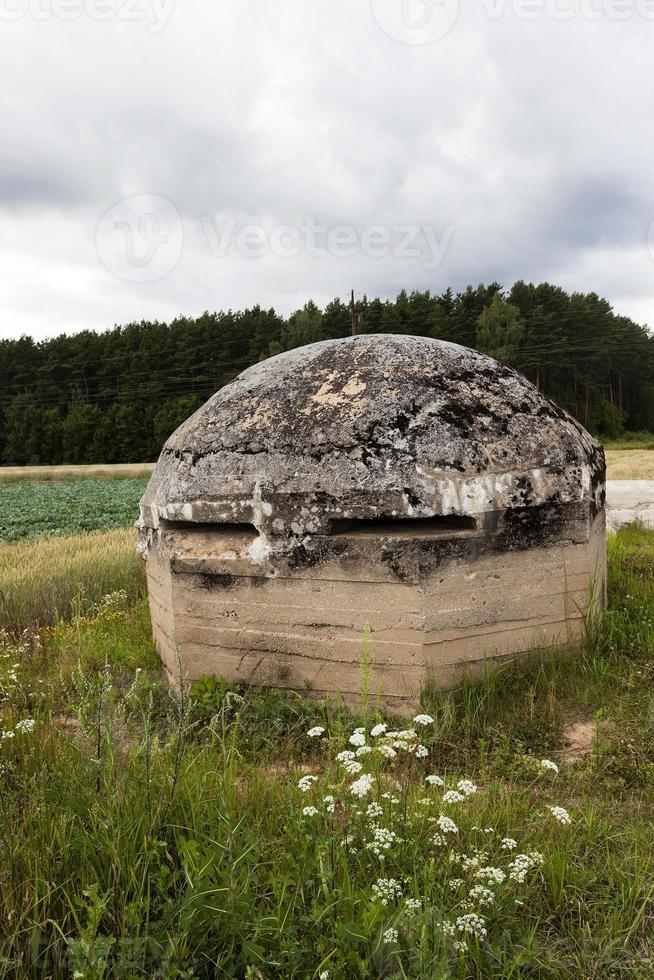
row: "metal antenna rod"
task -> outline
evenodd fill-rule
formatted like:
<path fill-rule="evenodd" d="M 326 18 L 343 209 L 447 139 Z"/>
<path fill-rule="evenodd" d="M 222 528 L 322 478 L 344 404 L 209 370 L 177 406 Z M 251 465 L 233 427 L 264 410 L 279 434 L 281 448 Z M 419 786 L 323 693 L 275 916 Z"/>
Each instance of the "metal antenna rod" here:
<path fill-rule="evenodd" d="M 354 297 L 354 291 L 352 288 L 351 295 L 350 308 L 352 323 L 352 336 L 357 335 L 358 330 L 358 326 L 359 316 L 357 308 Z"/>

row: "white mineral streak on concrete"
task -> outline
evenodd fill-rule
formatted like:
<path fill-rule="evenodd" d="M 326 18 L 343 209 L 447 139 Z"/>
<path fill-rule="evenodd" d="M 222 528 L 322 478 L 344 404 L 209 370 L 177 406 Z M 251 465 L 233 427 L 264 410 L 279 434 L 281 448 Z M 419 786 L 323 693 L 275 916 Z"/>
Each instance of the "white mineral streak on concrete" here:
<path fill-rule="evenodd" d="M 502 473 L 488 473 L 473 477 L 462 475 L 432 471 L 418 464 L 416 468 L 418 473 L 433 485 L 435 495 L 440 502 L 442 514 L 471 516 L 492 511 L 502 510 L 510 505 L 510 498 L 518 488 L 518 482 L 522 477 L 529 480 L 534 497 L 533 503 L 544 502 L 550 498 L 555 485 L 555 479 L 540 467 L 526 470 L 511 471 Z M 590 489 L 590 467 L 584 467 L 581 485 L 571 499 L 580 500 L 587 496 Z"/>
<path fill-rule="evenodd" d="M 273 514 L 273 507 L 271 503 L 263 500 L 260 482 L 256 482 L 253 497 L 250 502 L 252 513 L 252 522 L 259 533 L 246 550 L 245 554 L 256 565 L 264 564 L 269 558 L 273 549 L 272 544 L 265 530 L 267 523 L 267 519 Z"/>
<path fill-rule="evenodd" d="M 637 521 L 650 528 L 654 528 L 654 480 L 622 480 L 618 481 L 607 481 L 606 488 L 607 530 L 616 531 L 621 527 Z"/>
<path fill-rule="evenodd" d="M 264 533 L 260 533 L 252 542 L 246 550 L 245 555 L 256 565 L 262 565 L 269 559 L 272 549 L 269 539 Z"/>

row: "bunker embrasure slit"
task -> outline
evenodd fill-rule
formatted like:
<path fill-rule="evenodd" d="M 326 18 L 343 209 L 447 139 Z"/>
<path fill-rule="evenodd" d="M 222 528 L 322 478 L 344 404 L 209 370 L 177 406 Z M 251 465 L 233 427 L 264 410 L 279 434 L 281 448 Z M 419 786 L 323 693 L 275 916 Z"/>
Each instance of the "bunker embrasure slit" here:
<path fill-rule="evenodd" d="M 336 536 L 359 537 L 363 536 L 398 537 L 416 538 L 443 535 L 449 536 L 477 530 L 477 522 L 474 517 L 459 515 L 441 515 L 422 518 L 398 518 L 337 520 L 332 523 L 332 534 Z"/>

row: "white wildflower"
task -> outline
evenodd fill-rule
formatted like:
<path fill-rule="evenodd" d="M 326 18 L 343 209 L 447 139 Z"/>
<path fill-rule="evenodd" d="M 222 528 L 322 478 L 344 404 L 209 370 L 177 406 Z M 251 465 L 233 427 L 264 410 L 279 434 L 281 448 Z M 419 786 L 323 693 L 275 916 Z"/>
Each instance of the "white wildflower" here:
<path fill-rule="evenodd" d="M 31 733 L 34 729 L 35 723 L 34 719 L 25 719 L 18 722 L 15 727 L 15 732 L 18 734 L 27 734 Z"/>
<path fill-rule="evenodd" d="M 371 737 L 375 738 L 379 736 L 384 734 L 387 730 L 387 725 L 382 723 L 376 725 L 372 728 L 370 733 Z"/>
<path fill-rule="evenodd" d="M 308 737 L 312 738 L 316 738 L 322 736 L 325 731 L 324 727 L 320 726 L 316 726 L 312 728 L 307 732 Z"/>
<path fill-rule="evenodd" d="M 368 805 L 366 811 L 366 815 L 371 819 L 375 819 L 383 815 L 383 809 L 377 802 L 373 802 Z"/>
<path fill-rule="evenodd" d="M 424 745 L 420 744 L 415 748 L 415 756 L 418 758 L 426 758 L 429 754 L 428 749 Z"/>
<path fill-rule="evenodd" d="M 384 931 L 383 936 L 383 943 L 388 944 L 397 943 L 398 939 L 398 930 L 394 928 L 389 928 Z"/>
<path fill-rule="evenodd" d="M 361 772 L 363 768 L 362 764 L 356 761 L 349 761 L 344 763 L 344 768 L 346 772 L 350 775 L 355 775 Z"/>
<path fill-rule="evenodd" d="M 443 779 L 437 775 L 428 775 L 425 780 L 429 785 L 441 787 L 444 785 Z"/>
<path fill-rule="evenodd" d="M 510 851 L 514 850 L 517 846 L 517 840 L 510 838 L 502 838 L 501 844 L 502 850 L 506 850 Z"/>
<path fill-rule="evenodd" d="M 336 756 L 336 761 L 341 763 L 351 761 L 355 759 L 356 753 L 349 750 L 345 750 L 340 752 Z"/>
<path fill-rule="evenodd" d="M 473 902 L 477 902 L 480 906 L 492 904 L 495 900 L 496 897 L 493 891 L 482 885 L 475 885 L 469 892 L 469 897 Z"/>
<path fill-rule="evenodd" d="M 435 846 L 445 846 L 447 843 L 447 839 L 440 834 L 435 834 L 432 840 Z"/>
<path fill-rule="evenodd" d="M 434 719 L 430 715 L 426 714 L 419 714 L 413 718 L 414 723 L 423 726 L 428 726 L 434 723 Z"/>
<path fill-rule="evenodd" d="M 559 773 L 559 767 L 556 763 L 552 761 L 547 759 L 540 760 L 540 766 L 542 769 L 556 773 Z"/>
<path fill-rule="evenodd" d="M 430 798 L 426 797 L 425 798 L 421 798 L 417 800 L 418 805 L 425 806 L 431 806 L 433 801 Z"/>
<path fill-rule="evenodd" d="M 543 861 L 543 855 L 534 851 L 527 854 L 519 854 L 509 865 L 509 880 L 519 883 L 524 883 L 527 875 L 530 870 L 537 866 L 542 865 Z"/>
<path fill-rule="evenodd" d="M 302 812 L 303 816 L 308 817 L 315 816 L 319 814 L 319 810 L 314 806 L 305 806 Z"/>
<path fill-rule="evenodd" d="M 373 777 L 369 774 L 365 774 L 349 786 L 351 794 L 362 798 L 366 796 L 372 787 L 373 783 Z"/>
<path fill-rule="evenodd" d="M 350 744 L 356 747 L 360 747 L 365 745 L 366 740 L 365 735 L 361 732 L 357 731 L 350 736 L 349 741 Z"/>
<path fill-rule="evenodd" d="M 561 825 L 569 825 L 572 823 L 572 819 L 566 809 L 560 806 L 548 807 L 552 815 Z"/>
<path fill-rule="evenodd" d="M 473 856 L 461 855 L 459 859 L 462 868 L 467 871 L 468 870 L 475 869 L 480 867 L 480 856 Z"/>
<path fill-rule="evenodd" d="M 389 745 L 382 744 L 382 745 L 377 746 L 377 751 L 381 754 L 387 758 L 396 758 L 397 753 L 393 747 Z"/>
<path fill-rule="evenodd" d="M 449 880 L 449 886 L 454 889 L 457 889 L 465 885 L 465 881 L 460 878 L 454 878 Z"/>
<path fill-rule="evenodd" d="M 366 848 L 372 851 L 378 857 L 383 859 L 385 851 L 389 850 L 393 843 L 400 841 L 394 831 L 387 828 L 378 827 L 373 830 L 373 840 L 366 844 Z"/>
<path fill-rule="evenodd" d="M 6 731 L 0 731 L 0 742 L 9 739 L 13 739 L 15 736 L 13 731 L 8 730 Z"/>
<path fill-rule="evenodd" d="M 323 803 L 325 803 L 327 812 L 331 814 L 335 813 L 335 799 L 333 795 L 326 795 L 323 799 Z"/>
<path fill-rule="evenodd" d="M 478 789 L 476 785 L 470 780 L 465 779 L 459 781 L 457 785 L 459 792 L 466 796 L 474 795 Z"/>
<path fill-rule="evenodd" d="M 485 920 L 481 917 L 474 913 L 468 913 L 456 918 L 456 927 L 458 931 L 472 936 L 478 939 L 484 939 L 487 935 L 487 930 L 485 927 Z"/>
<path fill-rule="evenodd" d="M 450 790 L 445 792 L 442 798 L 442 802 L 445 804 L 454 804 L 459 803 L 465 801 L 466 797 L 462 794 L 454 790 Z"/>
<path fill-rule="evenodd" d="M 440 813 L 437 822 L 439 829 L 445 834 L 458 834 L 458 827 L 450 818 Z"/>
<path fill-rule="evenodd" d="M 496 884 L 502 884 L 506 878 L 505 872 L 501 868 L 490 866 L 479 868 L 475 873 L 475 877 L 486 882 Z"/>
<path fill-rule="evenodd" d="M 372 896 L 374 901 L 380 901 L 383 906 L 402 897 L 402 888 L 399 882 L 393 878 L 380 878 L 372 887 Z"/>
<path fill-rule="evenodd" d="M 356 756 L 359 757 L 368 754 L 372 752 L 372 748 L 366 745 L 362 745 L 364 746 L 359 747 L 356 752 Z"/>
<path fill-rule="evenodd" d="M 318 781 L 318 777 L 311 775 L 305 775 L 300 779 L 298 783 L 298 787 L 301 792 L 305 793 L 309 791 L 313 783 Z"/>
<path fill-rule="evenodd" d="M 387 800 L 393 804 L 396 804 L 400 802 L 399 797 L 392 793 L 388 792 L 381 793 L 382 798 Z"/>
<path fill-rule="evenodd" d="M 422 904 L 420 900 L 412 898 L 407 898 L 405 901 L 405 913 L 408 917 L 412 917 L 422 911 Z"/>

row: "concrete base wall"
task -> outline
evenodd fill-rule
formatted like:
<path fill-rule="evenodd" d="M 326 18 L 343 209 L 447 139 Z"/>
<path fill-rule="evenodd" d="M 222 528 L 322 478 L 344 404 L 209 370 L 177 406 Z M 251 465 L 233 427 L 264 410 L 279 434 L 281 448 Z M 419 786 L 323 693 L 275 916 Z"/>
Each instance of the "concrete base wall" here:
<path fill-rule="evenodd" d="M 465 671 L 479 671 L 489 659 L 519 659 L 539 648 L 578 644 L 585 635 L 585 617 L 592 602 L 603 603 L 606 578 L 604 512 L 595 520 L 586 543 L 564 542 L 517 551 L 482 553 L 472 561 L 448 560 L 417 583 L 400 580 L 389 571 L 378 542 L 370 541 L 369 562 L 325 559 L 311 567 L 278 570 L 272 578 L 247 557 L 251 541 L 246 532 L 216 537 L 207 533 L 159 532 L 147 555 L 147 577 L 156 645 L 171 682 L 190 681 L 204 674 L 215 674 L 233 682 L 299 689 L 317 697 L 339 697 L 356 706 L 364 683 L 372 696 L 396 711 L 413 710 L 426 684 L 443 689 L 459 681 Z"/>

